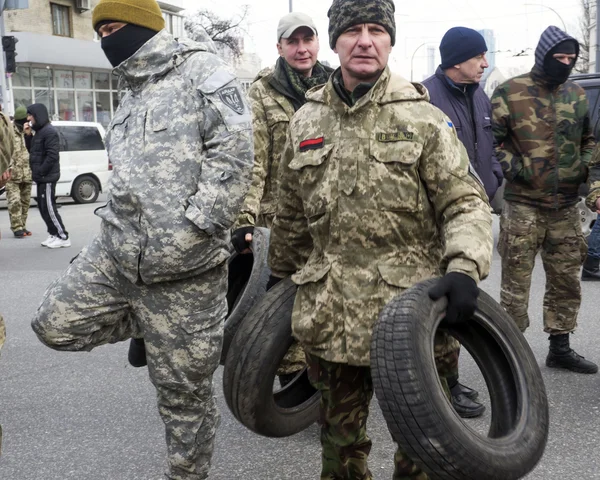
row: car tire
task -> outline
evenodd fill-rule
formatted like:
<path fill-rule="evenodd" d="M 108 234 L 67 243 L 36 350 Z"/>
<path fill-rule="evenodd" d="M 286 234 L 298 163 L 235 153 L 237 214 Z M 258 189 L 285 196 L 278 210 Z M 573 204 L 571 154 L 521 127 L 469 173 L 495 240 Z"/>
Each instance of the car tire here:
<path fill-rule="evenodd" d="M 468 323 L 452 328 L 441 323 L 468 350 L 481 370 L 490 394 L 491 406 L 491 422 L 487 438 L 479 434 L 466 425 L 455 412 L 443 391 L 435 366 L 433 340 L 447 303 L 445 298 L 433 303 L 427 293 L 436 280 L 428 280 L 418 284 L 390 302 L 382 311 L 374 331 L 371 347 L 371 365 L 375 391 L 392 437 L 409 456 L 434 480 L 511 480 L 521 478 L 533 469 L 543 455 L 547 440 L 549 423 L 548 403 L 542 376 L 536 360 L 527 342 L 510 317 L 489 295 L 481 290 L 476 313 Z"/>
<path fill-rule="evenodd" d="M 239 326 L 226 359 L 223 374 L 223 384 L 225 400 L 232 413 L 241 423 L 254 432 L 267 437 L 286 437 L 304 430 L 318 419 L 319 413 L 320 393 L 310 384 L 306 368 L 284 387 L 274 391 L 274 384 L 279 364 L 293 343 L 291 324 L 291 316 L 297 287 L 290 278 L 286 278 L 270 289 L 245 317 Z"/>
<path fill-rule="evenodd" d="M 270 270 L 267 263 L 270 230 L 256 227 L 254 231 L 251 246 L 252 253 L 244 254 L 235 254 L 230 257 L 229 264 L 227 300 L 228 304 L 228 312 L 225 322 L 224 329 L 223 346 L 221 354 L 221 365 L 223 365 L 232 340 L 240 323 L 248 312 L 254 305 L 266 292 L 266 287 L 270 274 Z"/>
<path fill-rule="evenodd" d="M 100 193 L 100 186 L 97 180 L 93 177 L 88 175 L 77 177 L 73 183 L 71 196 L 76 204 L 87 204 L 96 202 L 97 199 Z"/>

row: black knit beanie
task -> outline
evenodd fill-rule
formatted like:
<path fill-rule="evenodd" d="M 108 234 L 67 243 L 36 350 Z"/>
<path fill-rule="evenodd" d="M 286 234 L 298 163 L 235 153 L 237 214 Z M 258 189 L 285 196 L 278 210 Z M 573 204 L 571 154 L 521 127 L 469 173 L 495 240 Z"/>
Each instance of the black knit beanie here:
<path fill-rule="evenodd" d="M 482 35 L 475 30 L 464 27 L 453 27 L 444 35 L 440 44 L 441 64 L 441 69 L 447 69 L 464 62 L 487 51 L 487 45 Z"/>

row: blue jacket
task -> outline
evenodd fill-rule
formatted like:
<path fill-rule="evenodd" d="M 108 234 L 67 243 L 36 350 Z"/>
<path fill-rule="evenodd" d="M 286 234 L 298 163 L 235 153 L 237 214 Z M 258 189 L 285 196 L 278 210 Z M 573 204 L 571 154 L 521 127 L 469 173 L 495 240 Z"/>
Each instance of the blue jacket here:
<path fill-rule="evenodd" d="M 430 94 L 430 102 L 441 110 L 450 118 L 456 129 L 459 138 L 465 147 L 472 165 L 483 183 L 490 202 L 503 180 L 503 172 L 494 152 L 494 139 L 491 123 L 491 102 L 477 83 L 464 87 L 458 86 L 444 74 L 439 66 L 436 73 L 423 82 Z"/>

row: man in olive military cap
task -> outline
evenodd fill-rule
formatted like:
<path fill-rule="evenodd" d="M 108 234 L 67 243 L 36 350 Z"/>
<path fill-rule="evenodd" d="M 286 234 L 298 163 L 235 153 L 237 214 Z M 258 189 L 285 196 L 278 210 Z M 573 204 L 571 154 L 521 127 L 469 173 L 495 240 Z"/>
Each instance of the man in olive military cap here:
<path fill-rule="evenodd" d="M 490 207 L 483 187 L 470 171 L 468 157 L 448 117 L 431 104 L 425 88 L 390 72 L 387 63 L 395 40 L 394 3 L 390 0 L 334 0 L 328 14 L 330 45 L 339 56 L 341 67 L 333 73 L 327 84 L 307 92 L 308 102 L 292 117 L 285 150 L 280 163 L 278 205 L 271 233 L 269 261 L 274 279 L 291 275 L 298 287 L 292 317 L 293 333 L 307 353 L 310 381 L 321 393 L 322 479 L 369 480 L 373 478 L 366 461 L 372 445 L 366 431 L 369 404 L 373 394 L 370 366 L 370 348 L 373 324 L 384 305 L 407 288 L 429 277 L 444 275 L 429 293 L 434 300 L 447 296 L 446 322 L 468 322 L 475 310 L 478 293 L 477 282 L 487 276 L 491 264 L 492 238 Z M 402 451 L 396 451 L 394 479 L 426 480 L 427 475 Z M 455 347 L 446 333 L 439 332 L 435 341 L 436 358 L 444 358 Z"/>
<path fill-rule="evenodd" d="M 106 145 L 113 168 L 107 204 L 95 212 L 102 220 L 99 234 L 78 256 L 63 275 L 50 286 L 31 326 L 42 342 L 54 349 L 68 351 L 87 351 L 104 344 L 136 338 L 145 341 L 149 377 L 156 389 L 159 412 L 165 424 L 169 466 L 165 477 L 172 480 L 205 480 L 208 475 L 219 417 L 211 380 L 220 360 L 224 319 L 227 312 L 227 260 L 231 253 L 229 232 L 249 186 L 253 159 L 250 111 L 234 73 L 205 44 L 177 40 L 164 29 L 164 20 L 156 0 L 101 0 L 94 10 L 91 22 L 101 37 L 101 46 L 126 92 L 107 130 Z M 157 478 L 152 472 L 139 472 L 143 478 Z"/>

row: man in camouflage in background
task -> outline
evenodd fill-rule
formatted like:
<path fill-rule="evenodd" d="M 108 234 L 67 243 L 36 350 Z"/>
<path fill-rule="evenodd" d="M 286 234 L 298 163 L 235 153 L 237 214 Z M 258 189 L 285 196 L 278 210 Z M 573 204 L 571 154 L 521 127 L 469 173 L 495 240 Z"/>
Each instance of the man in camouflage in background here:
<path fill-rule="evenodd" d="M 487 276 L 491 264 L 492 238 L 490 207 L 483 187 L 470 172 L 468 156 L 447 116 L 430 104 L 425 88 L 391 73 L 387 65 L 395 37 L 394 3 L 390 0 L 334 0 L 328 13 L 330 45 L 339 56 L 341 66 L 324 86 L 307 92 L 308 103 L 291 119 L 286 148 L 280 164 L 278 205 L 271 233 L 269 262 L 274 278 L 290 276 L 298 286 L 292 317 L 293 332 L 307 353 L 310 381 L 321 393 L 322 480 L 372 480 L 367 460 L 372 445 L 366 431 L 369 404 L 373 394 L 370 366 L 371 329 L 384 305 L 408 287 L 430 277 L 445 274 L 430 292 L 432 299 L 448 296 L 447 322 L 468 321 L 476 308 L 477 282 Z M 427 475 L 402 451 L 396 451 L 394 479 L 427 479 Z M 436 358 L 441 358 L 455 347 L 442 330 L 435 337 Z"/>
<path fill-rule="evenodd" d="M 587 99 L 583 89 L 568 78 L 576 62 L 579 51 L 578 41 L 552 25 L 543 32 L 535 52 L 535 64 L 531 72 L 514 78 L 500 85 L 493 94 L 493 130 L 498 145 L 497 154 L 507 182 L 504 194 L 505 199 L 500 225 L 499 251 L 502 259 L 501 303 L 523 332 L 529 327 L 528 307 L 532 272 L 536 255 L 540 249 L 546 277 L 546 290 L 543 305 L 544 331 L 551 336 L 546 365 L 552 368 L 562 368 L 581 373 L 597 373 L 597 365 L 585 359 L 570 348 L 569 335 L 575 330 L 581 299 L 579 271 L 587 252 L 587 246 L 582 232 L 577 209 L 579 185 L 587 180 L 588 168 L 595 142 L 590 127 Z"/>
<path fill-rule="evenodd" d="M 219 416 L 213 395 L 212 376 L 219 363 L 226 311 L 227 261 L 231 253 L 229 232 L 250 183 L 253 154 L 250 110 L 243 99 L 242 88 L 228 67 L 203 44 L 177 41 L 165 29 L 160 8 L 155 0 L 101 0 L 92 13 L 93 26 L 101 38 L 101 45 L 126 91 L 107 131 L 106 146 L 114 168 L 109 188 L 108 203 L 95 212 L 102 220 L 99 234 L 78 256 L 63 275 L 49 287 L 31 325 L 41 341 L 52 348 L 65 351 L 88 351 L 97 346 L 135 338 L 144 338 L 150 379 L 156 388 L 159 412 L 165 424 L 169 466 L 165 475 L 170 480 L 202 480 L 207 479 Z"/>
<path fill-rule="evenodd" d="M 11 177 L 9 167 L 14 151 L 14 139 L 12 133 L 12 126 L 9 118 L 4 113 L 0 111 L 0 194 L 4 193 L 5 186 Z M 6 339 L 6 333 L 4 319 L 0 313 L 0 351 L 1 351 Z M 2 429 L 0 425 L 0 452 L 1 454 L 2 438 Z"/>
<path fill-rule="evenodd" d="M 232 236 L 232 243 L 238 252 L 247 252 L 251 241 L 254 227 L 271 228 L 277 203 L 277 191 L 276 184 L 278 168 L 283 151 L 290 119 L 299 108 L 306 103 L 305 93 L 309 88 L 325 83 L 333 70 L 317 61 L 317 56 L 320 48 L 318 34 L 313 20 L 306 14 L 295 12 L 286 15 L 280 19 L 277 31 L 277 48 L 280 56 L 274 67 L 263 70 L 257 77 L 248 92 L 252 109 L 254 144 L 254 162 L 252 184 L 236 222 Z M 282 386 L 290 382 L 305 365 L 304 353 L 298 345 L 294 344 L 284 359 L 278 371 Z"/>
<path fill-rule="evenodd" d="M 27 109 L 23 106 L 19 106 L 15 111 L 13 128 L 14 144 L 15 148 L 11 164 L 11 178 L 6 187 L 6 191 L 9 216 L 12 230 L 15 237 L 20 238 L 24 238 L 31 235 L 30 231 L 26 229 L 26 223 L 31 199 L 32 179 L 32 174 L 29 161 L 30 155 L 26 146 L 25 135 L 31 135 L 31 129 L 25 130 L 24 126 L 27 120 Z"/>

